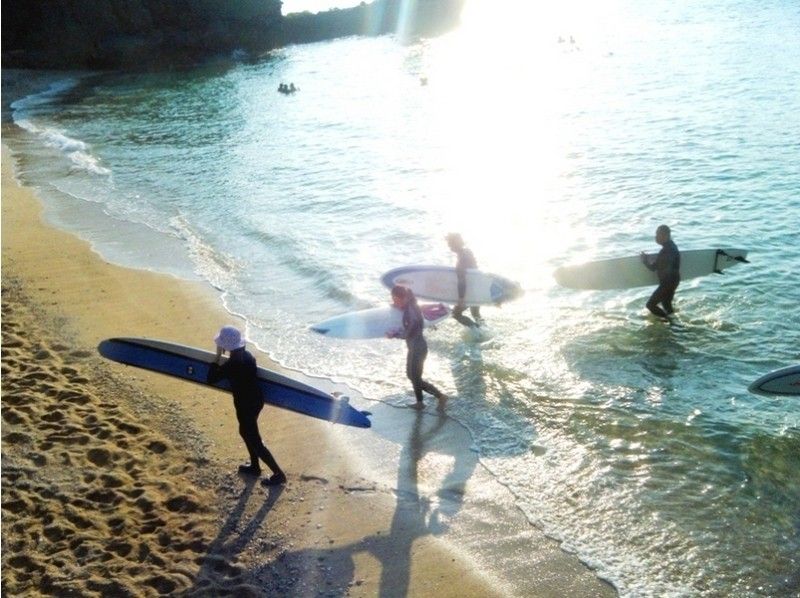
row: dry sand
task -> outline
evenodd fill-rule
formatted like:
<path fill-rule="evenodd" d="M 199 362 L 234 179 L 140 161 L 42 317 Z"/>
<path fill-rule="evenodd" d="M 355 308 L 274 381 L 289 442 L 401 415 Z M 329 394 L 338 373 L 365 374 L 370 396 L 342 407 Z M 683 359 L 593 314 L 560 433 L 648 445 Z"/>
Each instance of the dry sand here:
<path fill-rule="evenodd" d="M 530 559 L 530 584 L 511 586 L 479 571 L 468 552 L 452 545 L 446 526 L 436 531 L 418 491 L 425 486 L 417 467 L 424 450 L 423 425 L 429 437 L 440 429 L 409 413 L 382 426 L 385 437 L 397 432 L 400 444 L 375 437 L 376 450 L 385 450 L 398 475 L 395 484 L 384 484 L 359 469 L 359 461 L 345 445 L 354 441 L 364 447 L 381 429 L 361 430 L 336 426 L 269 407 L 261 415 L 261 433 L 290 478 L 286 487 L 268 490 L 233 473 L 244 452 L 228 395 L 104 361 L 94 351 L 102 338 L 128 335 L 157 337 L 205 347 L 220 325 L 234 322 L 210 287 L 107 264 L 82 241 L 40 222 L 40 205 L 30 189 L 19 187 L 13 178 L 11 157 L 4 145 L 2 164 L 2 590 L 5 595 L 107 595 L 476 596 L 501 595 L 510 592 L 533 596 L 592 596 L 613 594 L 591 572 L 524 522 L 519 513 L 508 512 L 507 528 L 485 531 L 517 538 L 513 550 L 535 550 Z M 458 503 L 481 500 L 476 457 L 460 446 L 468 474 L 452 482 Z M 269 365 L 266 356 L 258 353 L 260 365 Z"/>

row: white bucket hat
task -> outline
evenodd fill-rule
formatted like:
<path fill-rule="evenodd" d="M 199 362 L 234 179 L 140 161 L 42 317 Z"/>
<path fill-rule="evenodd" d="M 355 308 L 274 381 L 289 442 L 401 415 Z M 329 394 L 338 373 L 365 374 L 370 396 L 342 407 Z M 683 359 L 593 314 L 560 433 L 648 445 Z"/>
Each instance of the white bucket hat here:
<path fill-rule="evenodd" d="M 214 340 L 217 346 L 226 351 L 232 351 L 244 347 L 246 342 L 242 337 L 241 332 L 236 328 L 232 326 L 223 326 Z"/>

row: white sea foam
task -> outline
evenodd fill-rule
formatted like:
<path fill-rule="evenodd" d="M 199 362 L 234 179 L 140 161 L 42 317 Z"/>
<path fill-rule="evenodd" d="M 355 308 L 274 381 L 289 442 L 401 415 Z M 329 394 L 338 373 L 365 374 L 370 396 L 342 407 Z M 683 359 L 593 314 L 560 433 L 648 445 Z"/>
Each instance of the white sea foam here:
<path fill-rule="evenodd" d="M 71 138 L 62 131 L 51 127 L 40 127 L 28 119 L 14 120 L 18 126 L 41 138 L 44 145 L 54 149 L 63 154 L 70 162 L 72 168 L 101 176 L 111 176 L 111 170 L 101 165 L 99 159 L 92 154 L 88 144 L 78 139 Z"/>
<path fill-rule="evenodd" d="M 225 291 L 230 290 L 236 279 L 236 273 L 242 269 L 236 259 L 215 249 L 198 234 L 189 223 L 184 215 L 176 215 L 168 221 L 172 232 L 185 242 L 189 255 L 197 269 L 197 273 L 218 289 Z"/>
<path fill-rule="evenodd" d="M 67 78 L 51 83 L 45 91 L 29 95 L 16 101 L 11 104 L 13 121 L 21 128 L 40 138 L 45 146 L 52 148 L 63 154 L 70 162 L 74 169 L 102 176 L 107 176 L 111 174 L 110 170 L 100 164 L 100 160 L 91 153 L 90 146 L 82 140 L 72 138 L 63 131 L 52 126 L 40 126 L 37 122 L 38 117 L 50 114 L 53 110 L 53 102 L 59 97 L 77 86 L 80 80 L 76 78 Z"/>

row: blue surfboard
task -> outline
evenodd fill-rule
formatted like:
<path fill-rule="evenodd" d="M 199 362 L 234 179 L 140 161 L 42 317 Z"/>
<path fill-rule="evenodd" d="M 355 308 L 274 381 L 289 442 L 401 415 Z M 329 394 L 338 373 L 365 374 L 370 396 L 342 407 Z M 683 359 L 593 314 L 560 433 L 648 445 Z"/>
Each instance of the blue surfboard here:
<path fill-rule="evenodd" d="M 144 338 L 112 338 L 101 342 L 98 346 L 99 353 L 107 359 L 230 392 L 230 385 L 226 379 L 211 385 L 206 382 L 210 366 L 215 361 L 216 355 L 210 352 L 164 341 Z M 372 425 L 366 413 L 355 409 L 345 400 L 337 398 L 323 391 L 263 367 L 259 367 L 257 374 L 265 403 L 271 405 L 331 422 L 363 428 L 368 428 Z"/>

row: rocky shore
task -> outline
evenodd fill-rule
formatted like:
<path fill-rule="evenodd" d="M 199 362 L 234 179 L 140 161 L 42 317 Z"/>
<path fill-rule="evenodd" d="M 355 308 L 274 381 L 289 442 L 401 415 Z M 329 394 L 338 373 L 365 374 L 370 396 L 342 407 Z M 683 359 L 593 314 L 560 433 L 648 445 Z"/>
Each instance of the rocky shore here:
<path fill-rule="evenodd" d="M 2 23 L 2 66 L 6 68 L 92 70 L 156 70 L 191 67 L 213 59 L 256 59 L 273 49 L 289 44 L 311 42 L 351 35 L 378 35 L 403 31 L 406 35 L 425 36 L 439 33 L 457 24 L 464 0 L 429 0 L 414 4 L 413 11 L 404 10 L 401 0 L 378 0 L 351 8 L 317 13 L 282 14 L 280 0 L 245 1 L 233 3 L 222 0 L 179 0 L 172 2 L 153 0 L 104 0 L 88 3 L 77 0 L 48 0 L 41 2 L 15 4 L 14 10 L 4 11 Z"/>

